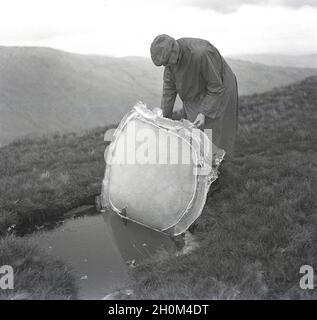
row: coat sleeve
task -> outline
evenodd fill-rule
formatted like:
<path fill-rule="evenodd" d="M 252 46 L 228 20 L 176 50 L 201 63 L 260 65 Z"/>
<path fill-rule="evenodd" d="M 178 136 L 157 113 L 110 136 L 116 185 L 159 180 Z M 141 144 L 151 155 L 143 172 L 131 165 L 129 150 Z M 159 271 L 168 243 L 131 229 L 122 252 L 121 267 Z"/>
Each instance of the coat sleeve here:
<path fill-rule="evenodd" d="M 171 71 L 169 67 L 165 67 L 164 71 L 163 80 L 163 91 L 161 103 L 161 108 L 163 112 L 163 116 L 169 118 L 173 117 L 172 116 L 174 105 L 177 94 L 176 86 L 174 78 Z"/>
<path fill-rule="evenodd" d="M 219 112 L 220 108 L 222 107 L 221 103 L 222 99 L 225 89 L 221 75 L 217 66 L 217 62 L 212 52 L 207 52 L 202 55 L 201 62 L 202 77 L 206 83 L 206 92 L 200 106 L 200 112 L 206 116 L 211 118 L 215 118 Z"/>

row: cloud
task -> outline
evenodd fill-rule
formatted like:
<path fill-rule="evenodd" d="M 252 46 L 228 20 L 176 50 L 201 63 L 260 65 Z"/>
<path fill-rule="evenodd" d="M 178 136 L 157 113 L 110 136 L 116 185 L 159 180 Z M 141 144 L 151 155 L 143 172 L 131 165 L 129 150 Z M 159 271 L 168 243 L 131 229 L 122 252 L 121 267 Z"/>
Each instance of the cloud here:
<path fill-rule="evenodd" d="M 313 1 L 301 0 L 292 0 L 287 2 L 287 6 L 276 6 L 272 5 L 283 1 L 263 0 L 253 1 L 247 0 L 239 1 L 195 0 L 96 0 L 92 1 L 86 0 L 11 0 L 3 2 L 0 12 L 0 45 L 47 46 L 80 53 L 107 54 L 118 56 L 136 55 L 149 56 L 149 47 L 153 39 L 157 34 L 166 33 L 176 38 L 187 37 L 205 38 L 211 41 L 224 55 L 267 52 L 296 53 L 317 52 L 316 16 L 317 12 L 317 7 Z M 299 7 L 303 4 L 314 4 L 314 7 L 305 7 L 295 10 L 291 9 Z M 232 12 L 224 15 L 223 12 Z"/>
<path fill-rule="evenodd" d="M 190 6 L 202 8 L 209 9 L 223 13 L 231 13 L 237 11 L 241 6 L 246 5 L 269 6 L 281 6 L 293 8 L 299 8 L 305 6 L 317 7 L 317 0 L 225 0 L 227 1 L 219 0 L 185 0 L 184 3 Z"/>

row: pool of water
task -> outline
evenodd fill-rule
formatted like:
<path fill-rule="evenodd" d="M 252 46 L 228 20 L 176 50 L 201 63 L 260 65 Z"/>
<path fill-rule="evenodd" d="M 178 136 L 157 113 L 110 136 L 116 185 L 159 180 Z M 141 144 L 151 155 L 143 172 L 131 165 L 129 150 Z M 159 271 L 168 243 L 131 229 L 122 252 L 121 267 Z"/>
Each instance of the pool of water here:
<path fill-rule="evenodd" d="M 78 283 L 80 299 L 101 299 L 106 295 L 119 289 L 126 288 L 129 286 L 129 280 L 128 273 L 129 269 L 145 259 L 150 257 L 162 249 L 172 253 L 176 251 L 175 245 L 171 238 L 164 234 L 150 229 L 129 221 L 127 223 L 114 213 L 105 213 L 103 214 L 88 215 L 69 219 L 59 226 L 54 229 L 46 231 L 42 230 L 34 233 L 28 236 L 29 240 L 35 243 L 45 251 L 59 258 L 70 265 L 73 269 Z"/>

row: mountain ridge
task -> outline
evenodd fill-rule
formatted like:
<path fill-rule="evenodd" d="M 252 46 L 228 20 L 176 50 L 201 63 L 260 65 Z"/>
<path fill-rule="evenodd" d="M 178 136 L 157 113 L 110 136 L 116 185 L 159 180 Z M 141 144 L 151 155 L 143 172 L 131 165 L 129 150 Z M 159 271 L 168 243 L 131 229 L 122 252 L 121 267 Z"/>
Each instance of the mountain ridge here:
<path fill-rule="evenodd" d="M 270 66 L 283 66 L 287 67 L 308 68 L 317 68 L 317 53 L 305 54 L 300 55 L 282 54 L 273 54 L 266 53 L 262 54 L 248 54 L 234 55 L 230 57 L 234 59 L 239 59 L 256 63 L 259 63 Z"/>
<path fill-rule="evenodd" d="M 44 47 L 0 47 L 0 144 L 4 145 L 18 137 L 34 133 L 44 133 L 56 131 L 66 132 L 75 131 L 118 122 L 127 111 L 138 101 L 142 101 L 151 107 L 159 106 L 162 88 L 162 68 L 158 68 L 153 65 L 150 59 L 141 57 L 126 57 L 120 58 L 109 56 L 77 54 Z M 317 74 L 317 70 L 307 69 L 272 67 L 237 60 L 227 59 L 238 78 L 239 90 L 241 95 L 264 92 L 276 86 L 284 85 L 301 80 L 311 75 Z"/>

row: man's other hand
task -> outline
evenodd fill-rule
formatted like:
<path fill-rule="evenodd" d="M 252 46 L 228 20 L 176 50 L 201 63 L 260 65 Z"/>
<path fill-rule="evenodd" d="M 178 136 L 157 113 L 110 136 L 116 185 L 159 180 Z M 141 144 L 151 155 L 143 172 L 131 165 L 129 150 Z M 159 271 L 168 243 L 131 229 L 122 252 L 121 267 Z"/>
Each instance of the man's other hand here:
<path fill-rule="evenodd" d="M 201 113 L 199 113 L 196 118 L 194 122 L 194 125 L 198 128 L 200 128 L 204 127 L 205 121 L 205 115 Z"/>

